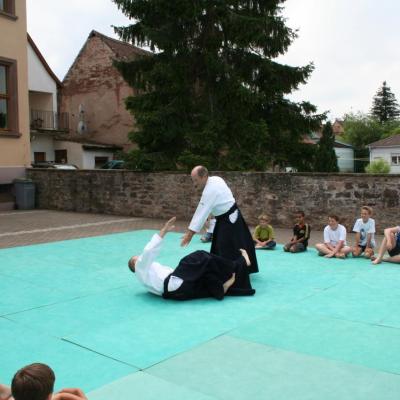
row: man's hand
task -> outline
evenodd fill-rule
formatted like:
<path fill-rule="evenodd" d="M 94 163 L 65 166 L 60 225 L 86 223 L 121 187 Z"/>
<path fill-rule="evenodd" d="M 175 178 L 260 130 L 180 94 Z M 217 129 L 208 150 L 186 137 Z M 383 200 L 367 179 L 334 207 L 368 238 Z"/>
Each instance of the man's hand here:
<path fill-rule="evenodd" d="M 87 400 L 87 398 L 81 389 L 77 388 L 65 388 L 55 394 L 52 398 L 52 400 Z"/>
<path fill-rule="evenodd" d="M 162 239 L 164 237 L 166 233 L 174 229 L 175 227 L 174 222 L 175 224 L 176 218 L 177 217 L 172 217 L 171 219 L 167 221 L 161 229 L 159 233 L 159 235 Z"/>
<path fill-rule="evenodd" d="M 181 245 L 182 247 L 186 247 L 190 242 L 195 233 L 194 231 L 188 230 L 187 230 L 181 241 Z"/>

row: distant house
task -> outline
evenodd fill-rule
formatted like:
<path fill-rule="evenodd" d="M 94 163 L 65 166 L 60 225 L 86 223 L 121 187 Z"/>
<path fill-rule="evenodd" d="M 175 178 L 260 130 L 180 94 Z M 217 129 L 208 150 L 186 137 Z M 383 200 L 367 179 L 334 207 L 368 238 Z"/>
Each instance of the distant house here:
<path fill-rule="evenodd" d="M 338 167 L 340 172 L 354 172 L 354 149 L 352 145 L 343 142 L 336 139 L 334 143 L 334 150 L 336 154 L 337 158 Z"/>
<path fill-rule="evenodd" d="M 28 77 L 29 99 L 30 130 L 31 146 L 31 162 L 55 161 L 55 152 L 54 139 L 56 135 L 63 131 L 68 131 L 68 118 L 65 114 L 61 115 L 58 112 L 58 105 L 57 98 L 61 83 L 49 66 L 33 40 L 28 33 L 27 39 L 28 41 Z"/>
<path fill-rule="evenodd" d="M 63 80 L 63 86 L 61 90 L 61 110 L 69 114 L 70 139 L 84 139 L 105 145 L 118 146 L 126 150 L 132 149 L 133 145 L 128 138 L 128 133 L 134 129 L 134 117 L 126 110 L 124 101 L 126 97 L 135 94 L 134 90 L 125 82 L 120 73 L 113 65 L 113 60 L 132 60 L 138 57 L 147 56 L 151 53 L 126 43 L 108 37 L 96 31 L 92 31 Z"/>
<path fill-rule="evenodd" d="M 400 134 L 398 134 L 372 143 L 368 145 L 370 152 L 370 162 L 381 159 L 385 160 L 390 166 L 390 174 L 400 174 Z"/>
<path fill-rule="evenodd" d="M 70 117 L 68 112 L 59 112 L 59 106 L 58 102 L 59 94 L 62 89 L 62 84 L 49 66 L 31 37 L 28 34 L 28 77 L 30 120 L 31 154 L 31 163 L 47 162 L 64 163 L 70 163 L 84 169 L 98 168 L 114 157 L 115 152 L 122 149 L 121 146 L 99 143 L 84 137 L 75 138 L 70 136 Z"/>
<path fill-rule="evenodd" d="M 332 125 L 332 129 L 335 136 L 335 137 L 340 136 L 342 136 L 344 133 L 344 121 L 337 119 L 336 118 Z"/>
<path fill-rule="evenodd" d="M 337 159 L 338 167 L 340 172 L 354 172 L 354 148 L 353 146 L 342 141 L 341 142 L 335 134 L 334 149 Z M 318 144 L 322 134 L 322 126 L 319 131 L 303 136 L 303 143 L 310 144 Z"/>

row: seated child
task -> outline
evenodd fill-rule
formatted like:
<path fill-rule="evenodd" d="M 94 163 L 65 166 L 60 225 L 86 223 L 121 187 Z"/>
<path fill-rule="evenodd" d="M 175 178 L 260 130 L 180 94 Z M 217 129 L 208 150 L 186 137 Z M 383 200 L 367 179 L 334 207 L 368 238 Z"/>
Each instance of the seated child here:
<path fill-rule="evenodd" d="M 272 227 L 269 223 L 269 219 L 268 216 L 263 214 L 259 216 L 259 225 L 255 229 L 253 236 L 253 241 L 254 239 L 256 249 L 261 249 L 272 250 L 276 247 L 276 243 L 274 240 L 274 232 Z"/>
<path fill-rule="evenodd" d="M 24 400 L 28 399 L 43 400 L 87 400 L 85 394 L 78 388 L 66 388 L 56 393 L 53 393 L 54 388 L 55 376 L 54 372 L 48 365 L 40 363 L 35 363 L 26 366 L 17 371 L 12 379 L 11 388 L 0 384 L 0 400 Z"/>
<path fill-rule="evenodd" d="M 307 250 L 308 242 L 310 235 L 311 228 L 309 224 L 305 223 L 305 215 L 303 211 L 298 211 L 296 214 L 296 223 L 293 229 L 293 236 L 290 242 L 286 244 L 283 248 L 285 252 L 290 252 L 294 253 L 301 252 Z"/>
<path fill-rule="evenodd" d="M 317 243 L 315 246 L 318 251 L 319 251 L 319 255 L 324 256 L 328 258 L 334 257 L 341 258 L 345 258 L 347 254 L 351 252 L 352 248 L 346 245 L 346 236 L 347 234 L 346 229 L 343 225 L 339 224 L 339 217 L 335 215 L 330 215 L 328 218 L 328 224 L 324 230 L 324 243 Z"/>
<path fill-rule="evenodd" d="M 364 253 L 364 257 L 369 259 L 374 253 L 373 249 L 375 246 L 375 241 L 374 237 L 375 231 L 375 220 L 371 218 L 372 214 L 372 208 L 364 205 L 361 209 L 361 218 L 357 219 L 353 228 L 353 231 L 356 232 L 356 241 L 355 245 L 352 250 L 353 257 L 357 257 Z"/>
<path fill-rule="evenodd" d="M 377 258 L 371 257 L 371 259 L 373 264 L 376 265 L 382 262 L 382 261 L 396 263 L 400 263 L 400 226 L 393 227 L 384 229 L 384 238 L 381 244 Z M 386 251 L 388 251 L 390 257 L 384 259 L 383 257 Z"/>

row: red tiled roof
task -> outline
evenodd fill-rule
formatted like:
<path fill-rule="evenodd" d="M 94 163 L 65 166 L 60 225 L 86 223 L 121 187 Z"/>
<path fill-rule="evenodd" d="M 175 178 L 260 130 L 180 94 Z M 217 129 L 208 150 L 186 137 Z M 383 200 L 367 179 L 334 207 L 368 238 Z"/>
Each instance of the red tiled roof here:
<path fill-rule="evenodd" d="M 368 145 L 370 148 L 385 147 L 389 147 L 400 146 L 400 134 L 399 134 L 379 140 Z"/>
<path fill-rule="evenodd" d="M 114 53 L 118 59 L 123 60 L 130 59 L 134 55 L 152 55 L 152 53 L 148 51 L 142 49 L 125 42 L 114 39 L 104 35 L 94 30 L 90 33 L 89 38 L 96 36 L 109 46 Z"/>

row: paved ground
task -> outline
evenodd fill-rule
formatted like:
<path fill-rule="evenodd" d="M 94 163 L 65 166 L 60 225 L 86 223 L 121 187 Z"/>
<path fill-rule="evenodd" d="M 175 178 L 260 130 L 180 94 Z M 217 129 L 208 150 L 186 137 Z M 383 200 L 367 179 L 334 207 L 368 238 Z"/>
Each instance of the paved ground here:
<path fill-rule="evenodd" d="M 44 210 L 34 210 L 30 211 L 13 211 L 0 213 L 0 248 L 4 248 L 34 244 L 52 242 L 77 238 L 96 236 L 121 232 L 144 229 L 158 229 L 164 221 L 159 219 L 139 218 L 112 215 L 80 213 Z M 275 229 L 276 237 L 278 243 L 285 243 L 291 236 L 291 229 Z M 322 239 L 322 232 L 312 232 L 310 244 L 313 245 Z M 188 221 L 177 221 L 176 227 L 176 231 L 184 231 L 188 224 Z M 353 235 L 350 233 L 349 238 L 350 244 L 353 239 Z"/>

